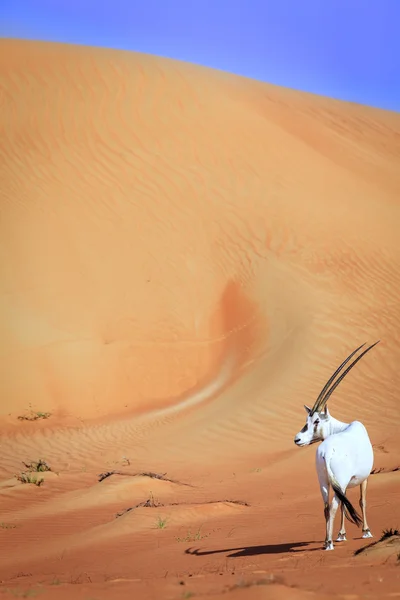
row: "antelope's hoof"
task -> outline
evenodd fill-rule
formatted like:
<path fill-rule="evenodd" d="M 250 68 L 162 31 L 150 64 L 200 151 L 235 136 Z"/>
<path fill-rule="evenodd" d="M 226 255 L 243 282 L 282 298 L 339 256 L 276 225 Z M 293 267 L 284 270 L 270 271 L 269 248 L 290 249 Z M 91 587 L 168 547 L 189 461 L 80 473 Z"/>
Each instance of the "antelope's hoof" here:
<path fill-rule="evenodd" d="M 339 533 L 337 538 L 336 541 L 338 542 L 347 541 L 346 534 L 343 534 Z"/>
<path fill-rule="evenodd" d="M 363 532 L 362 538 L 372 538 L 373 536 L 369 529 L 365 530 Z"/>
<path fill-rule="evenodd" d="M 330 542 L 325 542 L 325 544 L 324 548 L 326 551 L 330 550 L 334 550 L 334 546 L 332 541 L 328 541 Z"/>

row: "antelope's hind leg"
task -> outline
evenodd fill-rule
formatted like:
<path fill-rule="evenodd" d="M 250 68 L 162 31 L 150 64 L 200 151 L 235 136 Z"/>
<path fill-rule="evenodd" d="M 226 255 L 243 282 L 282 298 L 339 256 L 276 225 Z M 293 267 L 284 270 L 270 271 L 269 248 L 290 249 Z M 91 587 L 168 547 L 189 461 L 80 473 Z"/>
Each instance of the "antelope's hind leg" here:
<path fill-rule="evenodd" d="M 325 545 L 325 550 L 334 550 L 333 539 L 332 541 L 333 534 L 333 530 L 334 522 L 337 510 L 340 502 L 336 494 L 334 493 L 329 509 L 329 517 L 327 525 L 327 537 Z"/>
<path fill-rule="evenodd" d="M 329 529 L 330 515 L 330 511 L 329 500 L 325 501 L 324 502 L 324 513 L 326 524 L 326 533 L 324 545 L 324 549 L 327 550 L 333 550 L 334 548 L 332 539 L 329 540 Z"/>
<path fill-rule="evenodd" d="M 324 504 L 324 514 L 326 525 L 326 534 L 324 544 L 324 550 L 333 550 L 334 548 L 332 538 L 331 527 L 332 509 L 333 499 L 330 507 L 329 502 L 329 484 L 321 483 L 321 492 Z M 336 510 L 333 511 L 336 513 Z"/>
<path fill-rule="evenodd" d="M 345 516 L 344 505 L 345 504 L 341 503 L 341 525 L 340 530 L 338 536 L 336 540 L 337 542 L 346 541 L 347 541 L 345 527 Z"/>
<path fill-rule="evenodd" d="M 362 513 L 363 525 L 362 529 L 363 533 L 362 538 L 372 538 L 373 536 L 369 528 L 366 517 L 366 502 L 367 482 L 366 478 L 360 486 L 360 500 L 359 502 Z"/>

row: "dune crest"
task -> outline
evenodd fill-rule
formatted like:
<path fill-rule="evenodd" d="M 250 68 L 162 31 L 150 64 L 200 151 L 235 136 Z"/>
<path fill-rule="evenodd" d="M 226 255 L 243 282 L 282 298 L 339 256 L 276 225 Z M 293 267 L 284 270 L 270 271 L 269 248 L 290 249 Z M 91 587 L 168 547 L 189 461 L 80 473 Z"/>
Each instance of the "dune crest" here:
<path fill-rule="evenodd" d="M 399 115 L 310 96 L 155 57 L 78 47 L 2 40 L 4 89 L 2 163 L 4 170 L 2 234 L 2 326 L 3 398 L 12 397 L 13 412 L 24 409 L 28 400 L 46 409 L 88 417 L 147 410 L 153 402 L 162 406 L 218 377 L 218 366 L 236 330 L 248 327 L 258 309 L 259 321 L 252 335 L 260 350 L 270 347 L 271 314 L 288 311 L 291 292 L 285 281 L 271 297 L 272 269 L 285 269 L 287 279 L 298 273 L 310 286 L 305 301 L 316 311 L 315 298 L 330 305 L 334 289 L 362 282 L 363 296 L 389 277 L 386 303 L 392 301 L 400 279 L 387 259 L 399 261 L 399 250 L 389 211 L 397 214 L 393 186 L 400 191 L 400 177 L 394 161 L 382 161 L 383 139 L 388 160 L 400 149 L 396 133 Z M 342 169 L 325 150 L 326 146 L 382 171 L 379 189 L 369 186 L 358 170 Z M 381 326 L 358 332 L 365 327 L 355 323 L 349 344 L 364 334 L 386 336 Z M 251 304 L 247 310 L 234 307 L 239 291 Z M 306 146 L 299 126 L 314 124 Z M 364 137 L 357 136 L 357 121 L 363 120 Z M 245 343 L 240 344 L 251 356 L 255 349 Z M 354 290 L 347 302 L 358 299 Z M 368 146 L 368 161 L 362 161 Z M 328 206 L 331 218 L 324 218 Z"/>

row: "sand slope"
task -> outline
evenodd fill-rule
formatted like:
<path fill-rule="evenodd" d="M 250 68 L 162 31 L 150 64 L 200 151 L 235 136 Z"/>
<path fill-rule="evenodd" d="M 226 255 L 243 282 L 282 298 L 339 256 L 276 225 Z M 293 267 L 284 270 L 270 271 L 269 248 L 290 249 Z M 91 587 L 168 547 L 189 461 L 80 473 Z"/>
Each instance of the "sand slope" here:
<path fill-rule="evenodd" d="M 22 585 L 18 572 L 30 573 L 31 585 L 45 584 L 42 593 L 71 593 L 48 588 L 53 576 L 67 587 L 75 576 L 85 586 L 97 583 L 96 594 L 109 593 L 107 580 L 130 580 L 119 594 L 132 595 L 132 579 L 161 578 L 154 590 L 140 587 L 140 594 L 177 593 L 171 578 L 203 574 L 206 580 L 194 593 L 247 595 L 242 578 L 274 570 L 284 578 L 273 585 L 277 598 L 294 597 L 291 585 L 302 586 L 305 598 L 337 593 L 338 569 L 346 570 L 340 593 L 353 593 L 365 580 L 366 566 L 349 558 L 360 541 L 343 546 L 329 560 L 319 552 L 324 526 L 314 466 L 314 449 L 298 450 L 291 440 L 304 421 L 303 403 L 311 403 L 335 367 L 361 342 L 382 341 L 350 374 L 330 400 L 331 413 L 344 420 L 361 419 L 369 429 L 376 451 L 375 466 L 382 471 L 370 478 L 370 520 L 376 531 L 399 524 L 399 443 L 400 242 L 400 115 L 284 89 L 200 67 L 147 55 L 58 44 L 0 40 L 0 387 L 1 465 L 0 498 L 2 510 L 0 577 L 7 589 Z M 44 458 L 52 467 L 41 486 L 21 484 L 14 476 L 25 462 Z M 390 594 L 399 582 L 393 571 L 390 584 L 370 580 L 368 589 Z M 150 492 L 159 496 L 156 506 L 137 508 L 116 519 L 114 514 L 148 500 Z M 174 482 L 131 475 L 151 471 L 166 473 Z M 194 541 L 214 554 L 186 553 Z M 306 573 L 322 559 L 324 568 L 310 581 Z M 97 475 L 107 470 L 123 472 L 98 483 Z M 228 557 L 239 548 L 265 548 L 257 552 Z M 264 586 L 252 586 L 255 598 L 264 597 Z M 194 534 L 206 524 L 209 530 L 205 539 Z M 238 577 L 238 589 L 229 588 L 231 578 Z M 159 530 L 159 518 L 169 524 Z"/>

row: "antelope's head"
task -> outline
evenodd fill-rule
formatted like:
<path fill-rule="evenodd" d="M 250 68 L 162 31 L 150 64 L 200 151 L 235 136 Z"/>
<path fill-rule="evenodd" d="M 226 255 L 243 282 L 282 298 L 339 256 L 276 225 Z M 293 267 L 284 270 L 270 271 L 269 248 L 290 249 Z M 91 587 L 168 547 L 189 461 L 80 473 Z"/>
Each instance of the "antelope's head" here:
<path fill-rule="evenodd" d="M 370 350 L 380 341 L 378 341 L 366 349 L 343 371 L 335 382 L 333 382 L 345 366 L 351 359 L 365 344 L 363 344 L 350 354 L 342 364 L 338 368 L 327 382 L 318 397 L 313 407 L 304 406 L 307 413 L 307 419 L 305 425 L 297 434 L 294 439 L 294 443 L 298 446 L 309 445 L 324 440 L 329 434 L 331 417 L 327 407 L 327 403 L 332 393 L 356 363 Z"/>
<path fill-rule="evenodd" d="M 327 406 L 325 406 L 323 412 L 314 412 L 311 408 L 306 405 L 304 405 L 307 415 L 306 423 L 300 432 L 295 437 L 294 441 L 297 446 L 309 445 L 324 440 L 327 436 L 327 432 L 329 429 L 329 423 L 330 415 Z"/>

